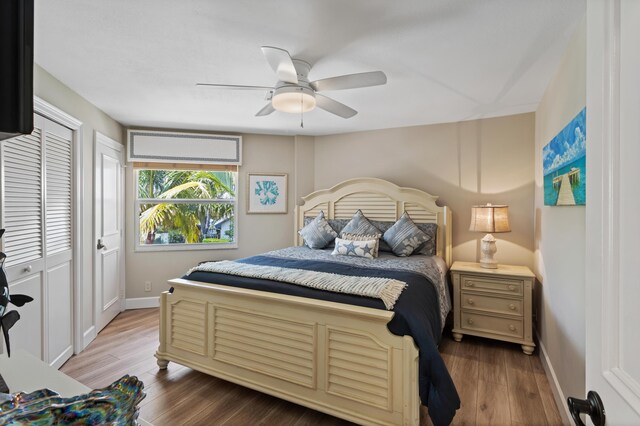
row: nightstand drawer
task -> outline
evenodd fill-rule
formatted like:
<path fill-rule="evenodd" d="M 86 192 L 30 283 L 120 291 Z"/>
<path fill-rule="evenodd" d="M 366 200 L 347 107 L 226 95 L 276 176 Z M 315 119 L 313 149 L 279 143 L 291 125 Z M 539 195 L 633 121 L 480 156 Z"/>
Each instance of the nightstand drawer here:
<path fill-rule="evenodd" d="M 485 292 L 515 295 L 523 295 L 523 280 L 515 280 L 490 277 L 489 278 L 466 275 L 460 275 L 461 285 L 461 290 L 471 290 Z"/>
<path fill-rule="evenodd" d="M 519 338 L 523 338 L 523 322 L 521 319 L 513 318 L 503 318 L 467 312 L 461 312 L 461 328 L 465 329 L 502 335 Z"/>
<path fill-rule="evenodd" d="M 462 291 L 460 305 L 465 310 L 474 310 L 492 313 L 512 315 L 515 316 L 523 316 L 523 300 L 503 298 L 494 296 L 488 296 Z"/>

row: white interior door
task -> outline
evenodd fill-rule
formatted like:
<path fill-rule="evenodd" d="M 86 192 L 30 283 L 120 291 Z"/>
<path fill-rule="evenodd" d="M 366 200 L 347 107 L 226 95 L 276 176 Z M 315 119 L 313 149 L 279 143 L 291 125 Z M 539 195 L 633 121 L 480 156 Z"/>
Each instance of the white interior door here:
<path fill-rule="evenodd" d="M 123 215 L 123 150 L 123 146 L 101 134 L 96 133 L 95 146 L 95 220 L 96 227 L 95 266 L 96 323 L 98 332 L 103 328 L 123 309 L 124 297 Z"/>
<path fill-rule="evenodd" d="M 586 242 L 587 246 L 586 321 L 586 387 L 600 394 L 606 413 L 606 423 L 610 425 L 640 425 L 640 330 L 640 310 L 637 306 L 640 299 L 640 286 L 638 282 L 638 259 L 640 255 L 640 198 L 638 190 L 640 179 L 640 46 L 640 3 L 636 0 L 594 0 L 587 3 L 587 173 Z"/>

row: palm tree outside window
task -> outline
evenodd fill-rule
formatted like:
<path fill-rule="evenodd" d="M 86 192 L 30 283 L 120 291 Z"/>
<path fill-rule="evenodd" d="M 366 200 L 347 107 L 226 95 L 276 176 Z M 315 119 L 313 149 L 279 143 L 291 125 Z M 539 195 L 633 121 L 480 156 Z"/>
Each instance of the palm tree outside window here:
<path fill-rule="evenodd" d="M 197 246 L 201 248 L 229 247 L 236 244 L 236 222 L 235 218 L 236 202 L 237 172 L 228 171 L 184 170 L 165 170 L 137 169 L 136 174 L 137 188 L 136 209 L 139 232 L 137 247 L 193 248 Z"/>

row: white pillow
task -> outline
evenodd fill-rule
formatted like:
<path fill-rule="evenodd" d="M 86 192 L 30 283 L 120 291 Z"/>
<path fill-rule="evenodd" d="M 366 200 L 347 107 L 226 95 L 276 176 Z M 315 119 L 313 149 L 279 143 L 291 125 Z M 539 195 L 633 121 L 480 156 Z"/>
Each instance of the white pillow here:
<path fill-rule="evenodd" d="M 383 235 L 379 233 L 373 234 L 360 234 L 344 233 L 340 235 L 343 240 L 360 241 L 366 241 L 375 240 L 376 242 L 375 248 L 373 251 L 373 257 L 377 259 L 378 255 L 381 236 Z"/>
<path fill-rule="evenodd" d="M 359 241 L 349 240 L 343 239 L 339 237 L 335 239 L 335 247 L 331 255 L 341 255 L 361 257 L 370 259 L 374 259 L 374 250 L 379 240 L 375 239 Z"/>

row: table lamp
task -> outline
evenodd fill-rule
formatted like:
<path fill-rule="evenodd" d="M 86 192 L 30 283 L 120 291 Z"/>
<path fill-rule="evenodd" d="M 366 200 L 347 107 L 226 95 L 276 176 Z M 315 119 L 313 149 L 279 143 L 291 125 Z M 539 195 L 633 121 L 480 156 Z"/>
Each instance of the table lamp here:
<path fill-rule="evenodd" d="M 511 232 L 508 217 L 508 205 L 493 205 L 489 203 L 486 205 L 472 206 L 471 219 L 469 230 L 476 232 L 486 232 L 487 234 L 483 237 L 481 245 L 481 251 L 480 266 L 484 268 L 495 269 L 499 266 L 493 257 L 497 251 L 495 241 L 496 241 L 492 234 L 493 233 Z"/>

